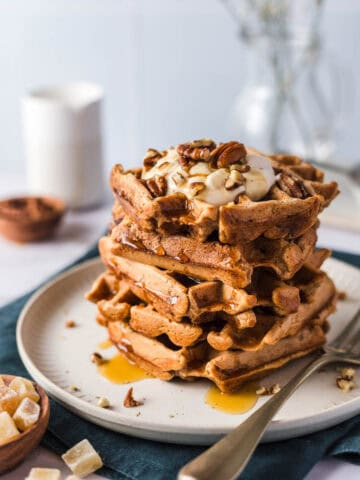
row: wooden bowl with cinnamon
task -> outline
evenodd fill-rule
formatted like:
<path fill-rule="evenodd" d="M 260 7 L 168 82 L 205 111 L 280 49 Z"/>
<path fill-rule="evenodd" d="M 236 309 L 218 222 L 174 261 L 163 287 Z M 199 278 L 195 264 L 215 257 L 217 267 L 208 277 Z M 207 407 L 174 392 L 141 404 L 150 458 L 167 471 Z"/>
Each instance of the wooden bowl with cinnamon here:
<path fill-rule="evenodd" d="M 5 199 L 0 202 L 0 233 L 7 239 L 15 242 L 24 243 L 39 241 L 51 237 L 54 233 L 62 218 L 66 210 L 65 204 L 62 200 L 52 197 L 25 196 Z"/>
<path fill-rule="evenodd" d="M 29 454 L 33 450 L 37 447 L 45 433 L 48 425 L 50 412 L 50 404 L 48 396 L 40 386 L 32 382 L 36 392 L 38 393 L 39 397 L 38 403 L 40 407 L 40 412 L 38 420 L 30 427 L 7 441 L 0 443 L 0 475 L 14 468 L 22 462 Z M 18 377 L 10 375 L 0 375 L 3 381 L 5 386 L 9 386 L 13 379 Z"/>

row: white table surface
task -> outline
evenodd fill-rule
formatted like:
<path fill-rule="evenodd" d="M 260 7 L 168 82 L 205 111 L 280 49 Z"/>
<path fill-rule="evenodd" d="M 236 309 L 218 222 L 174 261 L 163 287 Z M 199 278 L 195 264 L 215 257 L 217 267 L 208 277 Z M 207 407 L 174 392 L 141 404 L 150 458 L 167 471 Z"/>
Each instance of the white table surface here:
<path fill-rule="evenodd" d="M 69 212 L 65 218 L 57 236 L 53 240 L 32 245 L 19 245 L 10 243 L 0 238 L 0 266 L 1 270 L 0 281 L 0 305 L 5 303 L 36 286 L 52 274 L 59 270 L 85 252 L 97 239 L 105 229 L 110 215 L 110 205 L 92 211 L 78 212 Z M 306 480 L 344 480 L 354 480 L 360 478 L 360 467 L 339 460 L 327 459 L 318 463 L 308 475 Z M 70 472 L 58 456 L 42 447 L 38 447 L 22 466 L 3 476 L 1 480 L 23 480 L 32 467 L 53 467 L 61 469 L 65 476 Z M 319 245 L 360 254 L 360 232 L 341 230 L 333 227 L 322 225 L 319 232 Z M 0 198 L 12 194 L 19 193 L 23 189 L 19 180 L 14 177 L 0 176 Z M 93 480 L 103 478 L 93 474 L 88 480 Z M 354 207 L 354 214 L 359 215 L 359 210 Z"/>

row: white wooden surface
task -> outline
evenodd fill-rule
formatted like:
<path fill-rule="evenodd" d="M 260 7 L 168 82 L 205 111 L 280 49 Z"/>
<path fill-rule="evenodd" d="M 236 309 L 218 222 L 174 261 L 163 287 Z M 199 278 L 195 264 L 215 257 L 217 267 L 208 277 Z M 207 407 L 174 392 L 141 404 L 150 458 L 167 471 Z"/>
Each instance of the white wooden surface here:
<path fill-rule="evenodd" d="M 0 237 L 0 266 L 1 270 L 0 281 L 0 305 L 6 303 L 39 284 L 48 277 L 74 260 L 88 249 L 96 240 L 105 229 L 109 218 L 110 207 L 106 206 L 95 210 L 86 212 L 68 213 L 57 237 L 51 241 L 33 245 L 19 245 L 8 243 Z M 354 480 L 360 477 L 360 467 L 341 461 L 331 459 L 321 461 L 308 476 L 306 480 L 344 480 Z M 320 245 L 360 254 L 360 233 L 336 229 L 332 227 L 322 226 L 319 233 L 319 241 Z M 31 468 L 36 466 L 61 468 L 64 475 L 70 473 L 60 458 L 42 447 L 38 447 L 26 462 L 14 471 L 2 477 L 2 480 L 22 480 Z M 16 178 L 2 176 L 0 180 L 0 198 L 11 193 L 22 191 Z M 94 480 L 102 477 L 94 475 L 87 478 Z"/>

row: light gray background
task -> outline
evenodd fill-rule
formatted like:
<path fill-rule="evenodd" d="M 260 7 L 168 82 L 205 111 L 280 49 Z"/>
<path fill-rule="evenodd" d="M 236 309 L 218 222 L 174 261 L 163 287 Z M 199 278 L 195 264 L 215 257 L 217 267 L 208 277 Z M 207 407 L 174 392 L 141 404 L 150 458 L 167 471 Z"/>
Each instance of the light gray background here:
<path fill-rule="evenodd" d="M 106 144 L 106 168 L 119 161 L 129 166 L 137 164 L 148 146 L 163 147 L 196 137 L 211 136 L 217 139 L 228 139 L 227 121 L 232 102 L 246 80 L 246 68 L 244 64 L 244 48 L 237 39 L 235 25 L 219 0 L 0 0 L 0 70 L 1 78 L 0 101 L 0 173 L 17 172 L 24 175 L 24 165 L 19 108 L 19 98 L 27 90 L 36 86 L 78 80 L 88 80 L 98 82 L 104 86 L 106 93 L 104 124 Z M 326 5 L 323 28 L 328 49 L 339 64 L 345 77 L 351 67 L 356 82 L 359 74 L 360 2 L 329 0 Z M 353 102 L 355 113 L 341 137 L 338 147 L 339 155 L 353 162 L 358 156 L 358 127 L 360 120 L 359 98 L 355 95 Z"/>

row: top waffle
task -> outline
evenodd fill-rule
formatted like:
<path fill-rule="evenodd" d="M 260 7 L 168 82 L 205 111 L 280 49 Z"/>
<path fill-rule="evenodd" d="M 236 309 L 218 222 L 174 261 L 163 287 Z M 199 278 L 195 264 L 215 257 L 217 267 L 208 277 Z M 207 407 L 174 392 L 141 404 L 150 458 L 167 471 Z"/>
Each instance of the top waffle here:
<path fill-rule="evenodd" d="M 126 171 L 119 164 L 114 167 L 111 174 L 111 184 L 116 200 L 113 212 L 115 224 L 123 216 L 122 210 L 145 231 L 156 230 L 164 234 L 186 234 L 202 242 L 214 233 L 222 243 L 233 244 L 252 241 L 261 236 L 271 239 L 285 238 L 290 239 L 299 237 L 315 224 L 319 212 L 328 205 L 338 192 L 336 182 L 323 183 L 323 173 L 297 157 L 288 155 L 263 155 L 237 142 L 230 142 L 217 145 L 211 140 L 205 139 L 180 145 L 162 152 L 151 149 L 145 155 L 143 168 Z"/>

